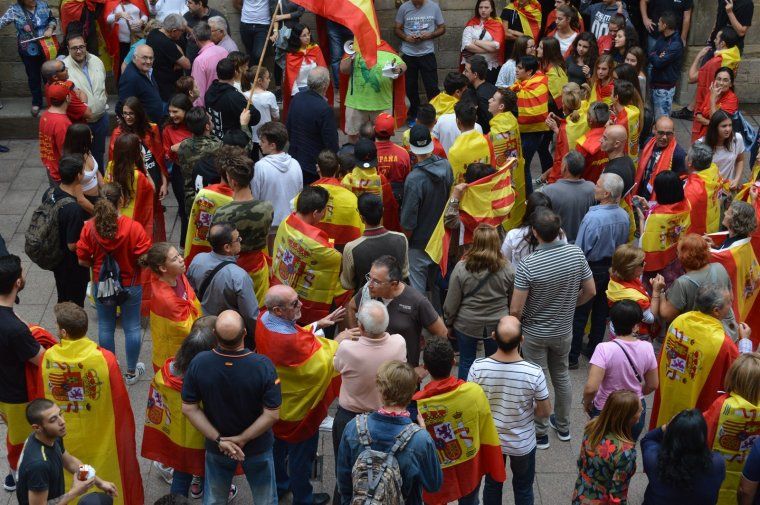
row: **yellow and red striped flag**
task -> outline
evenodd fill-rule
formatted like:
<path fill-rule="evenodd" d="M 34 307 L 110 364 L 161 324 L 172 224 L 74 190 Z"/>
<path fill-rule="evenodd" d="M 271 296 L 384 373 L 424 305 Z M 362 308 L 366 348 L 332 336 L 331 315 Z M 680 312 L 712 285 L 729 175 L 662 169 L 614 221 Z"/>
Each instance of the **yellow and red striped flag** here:
<path fill-rule="evenodd" d="M 666 205 L 656 205 L 647 218 L 641 236 L 641 246 L 645 254 L 646 262 L 645 271 L 656 271 L 664 268 L 677 258 L 677 244 L 680 236 L 690 228 L 690 219 L 691 207 L 689 201 L 685 199 L 678 203 Z"/>
<path fill-rule="evenodd" d="M 483 223 L 499 227 L 507 217 L 515 202 L 515 194 L 511 182 L 511 174 L 513 169 L 518 166 L 517 158 L 510 158 L 497 172 L 469 184 L 463 195 L 459 205 L 460 219 L 465 229 L 464 238 L 466 244 L 471 241 L 472 233 L 477 226 Z M 451 230 L 445 228 L 442 214 L 425 249 L 426 253 L 440 266 L 443 274 L 447 271 L 448 252 L 451 238 Z"/>
<path fill-rule="evenodd" d="M 316 226 L 327 234 L 334 242 L 335 246 L 343 246 L 349 242 L 360 237 L 365 227 L 358 214 L 358 196 L 348 188 L 342 186 L 340 181 L 335 178 L 322 178 L 311 184 L 317 185 L 328 191 L 329 197 L 324 218 Z"/>
<path fill-rule="evenodd" d="M 315 336 L 310 330 L 296 326 L 297 333 L 285 334 L 268 330 L 262 320 L 264 312 L 259 315 L 256 328 L 257 352 L 269 358 L 275 366 L 281 387 L 282 401 L 279 420 L 273 427 L 274 434 L 279 439 L 292 443 L 297 443 L 312 437 L 327 414 L 327 409 L 340 392 L 341 376 L 334 368 L 333 359 L 339 344 L 333 340 Z"/>
<path fill-rule="evenodd" d="M 154 207 L 153 203 L 154 195 L 154 189 L 148 175 L 137 169 L 134 169 L 134 184 L 129 190 L 133 196 L 128 203 L 124 207 L 120 209 L 120 213 L 134 220 L 142 225 L 149 237 L 153 237 L 153 221 Z M 105 182 L 115 182 L 113 175 L 113 161 L 109 161 L 105 171 Z"/>
<path fill-rule="evenodd" d="M 173 287 L 158 278 L 156 274 L 151 272 L 150 328 L 152 341 L 152 360 L 154 371 L 159 370 L 168 358 L 173 357 L 190 331 L 194 322 L 201 314 L 200 304 L 185 275 L 181 275 L 177 281 L 182 283 L 186 298 L 180 298 L 176 293 Z"/>
<path fill-rule="evenodd" d="M 231 202 L 233 193 L 232 189 L 226 183 L 219 183 L 202 188 L 195 197 L 188 220 L 188 228 L 184 247 L 185 255 L 185 263 L 189 265 L 196 254 L 210 251 L 211 247 L 207 239 L 214 215 L 219 208 Z"/>
<path fill-rule="evenodd" d="M 523 6 L 519 0 L 513 0 L 507 7 L 517 12 L 520 19 L 522 31 L 525 35 L 531 36 L 538 45 L 541 28 L 542 14 L 541 5 L 538 0 L 528 0 Z"/>
<path fill-rule="evenodd" d="M 520 133 L 548 131 L 549 127 L 546 125 L 545 121 L 548 116 L 549 90 L 547 76 L 538 70 L 532 77 L 524 81 L 518 81 L 513 84 L 511 88 L 517 95 L 517 104 L 519 113 L 518 117 L 519 129 Z"/>

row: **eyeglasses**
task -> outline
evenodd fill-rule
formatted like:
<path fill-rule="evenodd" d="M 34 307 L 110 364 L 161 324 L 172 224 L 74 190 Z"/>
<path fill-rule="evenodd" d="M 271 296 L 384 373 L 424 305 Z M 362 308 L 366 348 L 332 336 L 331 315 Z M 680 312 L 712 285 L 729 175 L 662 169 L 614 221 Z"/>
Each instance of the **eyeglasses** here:
<path fill-rule="evenodd" d="M 366 282 L 370 285 L 380 285 L 387 284 L 390 282 L 388 281 L 381 281 L 374 279 L 368 274 L 366 274 L 365 277 Z"/>
<path fill-rule="evenodd" d="M 73 46 L 69 48 L 70 50 L 71 51 L 76 52 L 81 51 L 86 49 L 86 45 L 76 45 L 78 46 Z"/>
<path fill-rule="evenodd" d="M 674 135 L 674 132 L 672 131 L 662 131 L 658 130 L 657 132 L 656 130 L 656 134 L 660 136 L 667 136 L 669 137 Z"/>
<path fill-rule="evenodd" d="M 280 306 L 282 308 L 290 308 L 294 309 L 297 308 L 300 303 L 300 299 L 298 298 L 297 298 L 293 301 Z"/>
<path fill-rule="evenodd" d="M 230 244 L 237 243 L 241 243 L 242 241 L 242 236 L 238 236 L 238 237 L 231 240 Z"/>
<path fill-rule="evenodd" d="M 135 113 L 131 111 L 122 111 L 122 116 L 125 117 L 135 117 Z"/>

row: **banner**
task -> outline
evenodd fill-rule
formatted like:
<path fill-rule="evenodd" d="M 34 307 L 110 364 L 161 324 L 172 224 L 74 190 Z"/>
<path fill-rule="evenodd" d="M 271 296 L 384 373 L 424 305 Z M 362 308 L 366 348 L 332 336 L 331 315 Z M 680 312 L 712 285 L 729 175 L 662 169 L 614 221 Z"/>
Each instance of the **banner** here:
<path fill-rule="evenodd" d="M 182 343 L 189 333 L 195 320 L 201 315 L 201 307 L 193 289 L 184 274 L 177 279 L 183 284 L 187 299 L 183 299 L 177 296 L 174 287 L 159 279 L 155 273 L 150 272 L 151 276 L 152 296 L 150 304 L 150 330 L 152 342 L 152 360 L 154 372 L 159 370 L 168 358 L 173 358 Z"/>

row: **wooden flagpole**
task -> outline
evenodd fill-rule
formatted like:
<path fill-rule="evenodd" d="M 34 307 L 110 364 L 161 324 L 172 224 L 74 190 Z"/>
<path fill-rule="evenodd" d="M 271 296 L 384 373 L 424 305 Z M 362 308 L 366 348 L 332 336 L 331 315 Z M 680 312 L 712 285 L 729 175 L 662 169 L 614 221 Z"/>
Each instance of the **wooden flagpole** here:
<path fill-rule="evenodd" d="M 250 108 L 252 102 L 253 92 L 261 70 L 264 58 L 266 54 L 267 47 L 270 43 L 270 39 L 275 21 L 276 16 L 281 12 L 282 8 L 281 1 L 278 1 L 271 17 L 271 20 L 266 37 L 266 41 L 259 59 L 253 82 L 251 84 L 251 88 L 246 107 L 246 109 Z"/>

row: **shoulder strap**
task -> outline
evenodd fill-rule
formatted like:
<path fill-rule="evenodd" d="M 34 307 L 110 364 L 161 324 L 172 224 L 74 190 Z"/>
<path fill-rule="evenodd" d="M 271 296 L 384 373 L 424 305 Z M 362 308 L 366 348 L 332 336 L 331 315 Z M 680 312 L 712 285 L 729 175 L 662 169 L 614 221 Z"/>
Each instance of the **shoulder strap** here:
<path fill-rule="evenodd" d="M 404 449 L 416 432 L 423 428 L 412 422 L 396 435 L 394 444 L 386 455 L 380 468 L 374 479 L 371 472 L 371 465 L 369 469 L 368 481 L 369 483 L 367 495 L 367 500 L 371 502 L 376 492 L 381 479 L 389 467 L 396 453 Z"/>
<path fill-rule="evenodd" d="M 228 265 L 236 263 L 233 261 L 224 261 L 219 264 L 207 274 L 198 291 L 197 296 L 199 300 L 203 300 L 204 295 L 211 282 L 218 272 Z"/>
<path fill-rule="evenodd" d="M 367 413 L 356 416 L 356 424 L 359 440 L 359 441 L 366 449 L 370 449 L 371 443 L 372 442 L 371 437 L 369 433 L 367 420 L 368 418 Z"/>
<path fill-rule="evenodd" d="M 487 274 L 479 281 L 475 287 L 468 292 L 463 295 L 462 298 L 463 299 L 470 297 L 477 293 L 485 284 L 491 277 L 494 273 L 489 270 Z"/>
<path fill-rule="evenodd" d="M 404 449 L 411 439 L 416 433 L 422 429 L 420 426 L 414 423 L 410 423 L 399 433 L 396 436 L 396 440 L 389 454 L 391 455 L 395 455 L 395 453 Z"/>
<path fill-rule="evenodd" d="M 625 349 L 623 345 L 616 340 L 612 340 L 622 351 L 628 360 L 629 364 L 632 369 L 637 380 L 643 385 L 644 381 L 633 362 L 630 356 Z"/>

